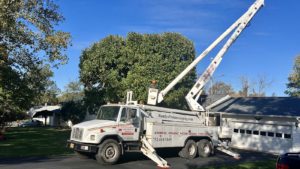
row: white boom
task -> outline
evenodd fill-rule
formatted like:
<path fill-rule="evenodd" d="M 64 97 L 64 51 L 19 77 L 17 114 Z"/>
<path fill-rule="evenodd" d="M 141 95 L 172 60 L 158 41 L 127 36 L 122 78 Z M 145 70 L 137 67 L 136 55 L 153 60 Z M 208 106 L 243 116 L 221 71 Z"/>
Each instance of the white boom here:
<path fill-rule="evenodd" d="M 248 10 L 245 14 L 244 14 L 235 22 L 222 34 L 205 50 L 183 71 L 164 89 L 157 94 L 153 94 L 153 89 L 150 97 L 148 97 L 148 104 L 156 104 L 156 99 L 158 103 L 162 102 L 164 97 L 183 77 L 192 69 L 212 50 L 226 37 L 233 31 L 234 31 L 230 37 L 204 72 L 198 79 L 195 84 L 189 92 L 185 97 L 191 110 L 196 111 L 204 111 L 204 109 L 197 101 L 201 93 L 204 86 L 208 81 L 222 60 L 223 55 L 225 54 L 228 49 L 237 38 L 260 8 L 264 5 L 264 0 L 257 0 Z M 148 93 L 150 94 L 151 89 Z M 157 98 L 152 96 L 157 96 Z"/>

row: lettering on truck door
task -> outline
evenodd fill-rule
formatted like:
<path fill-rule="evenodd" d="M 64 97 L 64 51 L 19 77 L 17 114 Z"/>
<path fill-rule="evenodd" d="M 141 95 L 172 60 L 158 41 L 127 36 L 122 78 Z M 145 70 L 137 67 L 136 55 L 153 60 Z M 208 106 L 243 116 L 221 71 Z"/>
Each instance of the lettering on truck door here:
<path fill-rule="evenodd" d="M 140 126 L 141 121 L 140 118 L 140 114 L 137 108 L 129 108 L 125 107 L 122 109 L 121 116 L 118 128 L 119 135 L 126 141 L 135 141 L 139 140 Z"/>

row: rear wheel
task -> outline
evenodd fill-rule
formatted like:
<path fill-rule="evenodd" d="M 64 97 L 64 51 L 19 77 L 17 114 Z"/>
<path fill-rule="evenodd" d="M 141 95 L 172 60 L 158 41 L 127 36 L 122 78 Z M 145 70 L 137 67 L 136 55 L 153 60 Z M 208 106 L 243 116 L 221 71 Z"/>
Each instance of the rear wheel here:
<path fill-rule="evenodd" d="M 97 161 L 98 162 L 102 164 L 115 164 L 119 159 L 121 154 L 121 150 L 120 146 L 116 140 L 110 139 L 108 139 L 99 145 L 99 147 L 98 152 L 95 157 Z"/>
<path fill-rule="evenodd" d="M 179 153 L 179 155 L 180 157 L 188 159 L 192 159 L 196 157 L 197 153 L 197 145 L 195 141 L 193 140 L 188 140 L 185 145 Z"/>
<path fill-rule="evenodd" d="M 212 144 L 209 140 L 203 139 L 204 140 L 200 140 L 198 143 L 197 141 L 198 151 L 199 156 L 204 157 L 208 157 L 213 154 L 213 148 Z"/>

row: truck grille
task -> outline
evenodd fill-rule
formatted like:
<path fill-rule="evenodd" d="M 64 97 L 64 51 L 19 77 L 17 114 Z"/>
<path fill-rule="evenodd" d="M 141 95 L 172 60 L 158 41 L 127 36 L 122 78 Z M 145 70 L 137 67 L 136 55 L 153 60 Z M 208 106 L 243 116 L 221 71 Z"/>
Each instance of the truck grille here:
<path fill-rule="evenodd" d="M 81 140 L 82 138 L 83 133 L 83 129 L 81 128 L 73 128 L 72 131 L 72 139 Z"/>

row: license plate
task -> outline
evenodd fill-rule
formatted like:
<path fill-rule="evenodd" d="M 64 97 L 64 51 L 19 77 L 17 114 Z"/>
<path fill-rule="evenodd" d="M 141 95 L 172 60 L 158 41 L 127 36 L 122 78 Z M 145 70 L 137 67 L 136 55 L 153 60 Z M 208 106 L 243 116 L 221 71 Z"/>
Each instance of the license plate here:
<path fill-rule="evenodd" d="M 72 148 L 74 148 L 74 144 L 72 143 L 70 143 L 70 148 L 74 149 Z"/>
<path fill-rule="evenodd" d="M 88 146 L 81 146 L 81 149 L 84 150 L 88 150 Z"/>

